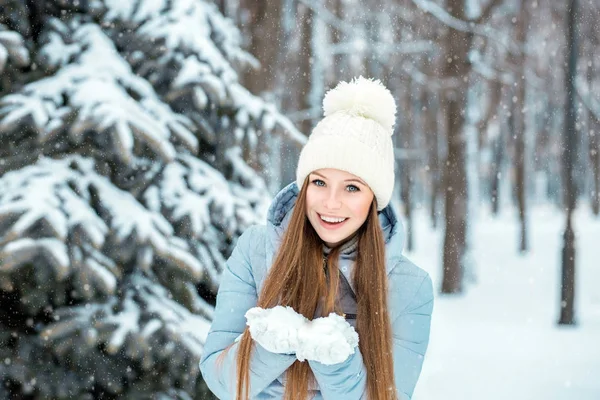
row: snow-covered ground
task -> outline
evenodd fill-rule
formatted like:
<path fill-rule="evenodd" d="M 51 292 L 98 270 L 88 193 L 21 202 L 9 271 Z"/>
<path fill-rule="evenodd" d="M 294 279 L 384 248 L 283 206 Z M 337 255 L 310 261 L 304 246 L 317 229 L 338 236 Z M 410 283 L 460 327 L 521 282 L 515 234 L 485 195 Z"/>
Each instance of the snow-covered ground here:
<path fill-rule="evenodd" d="M 576 327 L 557 326 L 560 296 L 560 257 L 564 216 L 551 206 L 537 206 L 530 214 L 530 237 L 531 251 L 524 256 L 517 253 L 517 217 L 509 211 L 497 219 L 479 213 L 473 239 L 478 281 L 470 285 L 464 294 L 459 296 L 437 295 L 432 325 L 431 339 L 422 374 L 412 400 L 600 400 L 600 219 L 595 219 L 587 207 L 581 206 L 574 215 L 577 238 L 576 269 Z M 441 233 L 431 230 L 424 213 L 416 218 L 416 250 L 407 256 L 430 273 L 438 292 L 441 280 Z"/>

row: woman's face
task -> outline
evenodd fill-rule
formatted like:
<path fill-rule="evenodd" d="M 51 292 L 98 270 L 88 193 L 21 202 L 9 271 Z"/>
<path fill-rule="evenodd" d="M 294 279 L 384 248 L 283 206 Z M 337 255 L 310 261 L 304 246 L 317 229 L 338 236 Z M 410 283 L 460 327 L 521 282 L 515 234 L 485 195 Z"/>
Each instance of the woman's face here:
<path fill-rule="evenodd" d="M 356 176 L 347 172 L 335 169 L 320 169 L 309 174 L 309 178 L 306 199 L 306 210 L 308 219 L 319 236 L 328 247 L 335 247 L 351 236 L 360 228 L 367 218 L 374 196 L 372 191 L 363 180 Z"/>

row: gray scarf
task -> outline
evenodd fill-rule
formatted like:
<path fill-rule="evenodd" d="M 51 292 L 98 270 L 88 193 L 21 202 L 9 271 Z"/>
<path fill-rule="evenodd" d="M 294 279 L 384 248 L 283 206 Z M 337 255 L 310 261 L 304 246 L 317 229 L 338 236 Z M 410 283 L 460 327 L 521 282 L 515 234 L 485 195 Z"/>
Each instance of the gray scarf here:
<path fill-rule="evenodd" d="M 356 251 L 358 244 L 358 234 L 355 234 L 353 237 L 341 245 L 341 249 L 340 254 L 349 255 Z M 323 247 L 323 251 L 325 258 L 329 255 L 332 250 L 331 248 L 324 244 Z"/>

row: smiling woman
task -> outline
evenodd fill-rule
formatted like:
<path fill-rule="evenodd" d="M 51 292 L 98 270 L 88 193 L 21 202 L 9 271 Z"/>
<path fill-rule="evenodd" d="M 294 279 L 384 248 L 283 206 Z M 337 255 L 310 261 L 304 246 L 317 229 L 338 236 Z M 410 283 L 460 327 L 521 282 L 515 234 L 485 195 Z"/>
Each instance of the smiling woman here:
<path fill-rule="evenodd" d="M 402 256 L 403 229 L 390 200 L 394 184 L 393 133 L 395 102 L 390 92 L 378 81 L 361 78 L 348 83 L 342 82 L 324 98 L 325 116 L 314 129 L 300 155 L 296 180 L 278 193 L 269 210 L 267 225 L 252 227 L 241 236 L 224 272 L 219 290 L 214 318 L 200 365 L 205 382 L 219 398 L 245 400 L 250 398 L 295 399 L 410 399 L 419 376 L 428 343 L 433 301 L 433 288 L 428 274 Z"/>

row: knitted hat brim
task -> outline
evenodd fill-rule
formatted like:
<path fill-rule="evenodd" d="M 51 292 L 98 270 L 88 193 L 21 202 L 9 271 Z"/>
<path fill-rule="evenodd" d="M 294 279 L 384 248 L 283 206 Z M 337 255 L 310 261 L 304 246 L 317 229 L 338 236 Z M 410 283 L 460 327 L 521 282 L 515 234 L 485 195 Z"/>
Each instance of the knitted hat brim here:
<path fill-rule="evenodd" d="M 386 207 L 391 199 L 394 185 L 394 170 L 393 165 L 386 165 L 384 158 L 362 142 L 352 137 L 345 138 L 341 144 L 339 136 L 328 135 L 309 140 L 302 150 L 298 163 L 296 174 L 298 188 L 301 189 L 305 179 L 311 172 L 321 169 L 330 168 L 345 171 L 361 178 L 373 192 L 376 199 L 378 212 Z M 393 161 L 393 154 L 386 159 Z M 389 150 L 394 152 L 390 142 Z"/>

